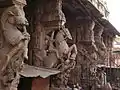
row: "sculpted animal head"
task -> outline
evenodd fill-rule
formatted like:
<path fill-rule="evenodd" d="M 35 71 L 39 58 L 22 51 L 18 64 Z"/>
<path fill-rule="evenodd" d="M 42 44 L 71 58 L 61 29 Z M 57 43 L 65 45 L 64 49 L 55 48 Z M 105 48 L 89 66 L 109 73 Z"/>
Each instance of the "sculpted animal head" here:
<path fill-rule="evenodd" d="M 17 27 L 18 26 L 24 25 L 28 25 L 28 22 L 26 18 L 25 19 L 25 14 L 23 10 L 23 8 L 21 8 L 18 6 L 15 5 L 10 7 L 4 11 L 1 17 L 1 25 L 4 30 L 6 28 L 5 24 L 9 24 Z"/>
<path fill-rule="evenodd" d="M 63 27 L 61 31 L 62 31 L 66 39 L 68 39 L 72 40 L 72 37 L 68 29 L 64 27 Z"/>

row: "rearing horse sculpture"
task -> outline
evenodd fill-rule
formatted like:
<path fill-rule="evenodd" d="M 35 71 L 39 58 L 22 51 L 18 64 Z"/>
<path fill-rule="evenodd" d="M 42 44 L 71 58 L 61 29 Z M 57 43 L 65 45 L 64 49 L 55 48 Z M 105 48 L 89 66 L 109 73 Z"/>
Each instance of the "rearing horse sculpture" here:
<path fill-rule="evenodd" d="M 67 43 L 66 39 L 72 39 L 72 37 L 68 29 L 64 27 L 60 30 L 59 30 L 55 37 L 55 45 L 57 50 L 58 50 L 60 58 L 66 58 L 66 60 L 70 60 L 71 59 L 75 60 L 77 53 L 77 48 L 75 44 L 73 44 L 73 45 L 69 47 Z"/>
<path fill-rule="evenodd" d="M 66 39 L 72 39 L 72 37 L 68 29 L 64 27 L 60 30 L 54 31 L 53 30 L 51 37 L 50 36 L 51 40 L 48 42 L 50 42 L 48 52 L 49 50 L 49 53 L 47 57 L 46 57 L 44 61 L 45 65 L 46 66 L 50 68 L 54 67 L 59 68 L 59 65 L 60 67 L 63 63 L 65 64 L 69 64 L 68 66 L 66 65 L 68 67 L 66 68 L 72 67 L 70 63 L 71 62 L 73 61 L 73 63 L 75 59 L 77 54 L 77 48 L 75 44 L 73 44 L 73 45 L 69 47 L 67 43 Z M 57 64 L 58 66 L 55 65 Z M 64 69 L 64 66 L 63 67 Z"/>
<path fill-rule="evenodd" d="M 17 54 L 19 50 L 23 49 L 24 57 L 27 58 L 27 45 L 30 37 L 28 33 L 26 32 L 25 27 L 28 23 L 25 17 L 24 11 L 19 7 L 15 5 L 10 7 L 4 11 L 1 17 L 1 21 L 0 19 L 1 23 L 0 34 L 1 34 L 0 38 L 1 42 L 2 42 L 0 46 L 1 46 L 0 49 L 0 72 L 3 72 L 6 68 L 12 57 L 16 55 Z"/>

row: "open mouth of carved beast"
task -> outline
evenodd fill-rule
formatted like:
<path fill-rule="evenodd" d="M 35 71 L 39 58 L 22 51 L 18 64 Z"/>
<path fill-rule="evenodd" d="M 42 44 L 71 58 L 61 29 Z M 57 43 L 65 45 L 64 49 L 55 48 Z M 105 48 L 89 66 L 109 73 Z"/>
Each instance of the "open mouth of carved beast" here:
<path fill-rule="evenodd" d="M 19 24 L 18 26 L 17 24 L 17 29 L 22 32 L 24 32 L 24 31 L 23 27 L 26 25 Z"/>

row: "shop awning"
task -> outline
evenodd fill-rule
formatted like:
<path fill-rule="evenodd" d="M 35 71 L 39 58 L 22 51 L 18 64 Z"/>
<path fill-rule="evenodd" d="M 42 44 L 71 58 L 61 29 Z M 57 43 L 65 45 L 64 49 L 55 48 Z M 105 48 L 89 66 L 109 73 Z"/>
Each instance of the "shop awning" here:
<path fill-rule="evenodd" d="M 49 69 L 41 68 L 28 65 L 24 65 L 24 66 L 21 72 L 19 72 L 19 74 L 25 77 L 38 77 L 39 76 L 43 78 L 46 78 L 52 75 L 54 75 L 59 73 L 61 72 L 57 70 Z"/>

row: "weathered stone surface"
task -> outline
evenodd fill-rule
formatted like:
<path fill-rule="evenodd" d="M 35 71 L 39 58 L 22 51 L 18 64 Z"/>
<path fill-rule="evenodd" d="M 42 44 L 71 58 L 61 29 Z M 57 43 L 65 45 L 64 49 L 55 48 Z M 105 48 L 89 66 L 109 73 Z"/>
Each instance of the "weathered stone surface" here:
<path fill-rule="evenodd" d="M 17 84 L 18 86 L 20 76 L 16 73 L 22 69 L 24 59 L 28 59 L 27 63 L 31 65 L 44 68 L 55 69 L 62 71 L 60 74 L 50 77 L 52 79 L 46 81 L 42 83 L 42 79 L 34 79 L 32 88 L 36 90 L 37 88 L 43 89 L 39 85 L 40 82 L 44 87 L 44 89 L 49 87 L 48 83 L 50 82 L 50 86 L 51 90 L 67 90 L 66 88 L 71 85 L 75 88 L 75 86 L 80 85 L 86 90 L 97 90 L 98 87 L 101 86 L 100 80 L 102 81 L 97 74 L 101 74 L 97 70 L 97 64 L 105 64 L 110 65 L 111 61 L 112 42 L 114 37 L 116 33 L 113 27 L 109 27 L 108 22 L 107 25 L 105 20 L 103 23 L 102 18 L 101 12 L 107 17 L 108 12 L 107 12 L 105 6 L 104 9 L 100 1 L 98 0 L 58 0 L 28 0 L 26 1 L 30 4 L 25 8 L 27 17 L 30 23 L 29 30 L 30 35 L 27 33 L 26 26 L 28 23 L 25 17 L 24 13 L 23 8 L 26 4 L 25 0 L 13 0 L 13 1 L 6 3 L 3 0 L 3 4 L 0 3 L 0 7 L 8 7 L 8 9 L 4 8 L 0 9 L 1 21 L 2 24 L 0 28 L 2 32 L 0 36 L 0 70 L 4 71 L 1 75 L 1 79 L 0 85 L 3 90 L 10 87 L 10 90 L 17 89 Z M 29 50 L 29 60 L 27 56 L 29 39 L 30 39 Z M 14 4 L 16 6 L 9 7 L 7 6 Z M 111 29 L 110 31 L 106 29 Z M 35 85 L 36 82 L 38 85 Z M 30 37 L 31 34 L 31 39 Z"/>
<path fill-rule="evenodd" d="M 44 2 L 44 7 L 42 4 L 38 4 L 37 8 L 36 6 L 35 9 L 35 14 L 39 14 L 39 18 L 38 16 L 35 16 L 35 20 L 32 22 L 36 24 L 33 24 L 35 28 L 34 27 L 34 32 L 32 32 L 32 34 L 30 46 L 30 51 L 32 51 L 32 61 L 31 65 L 37 66 L 38 67 L 51 68 L 51 69 L 53 68 L 61 71 L 61 73 L 55 76 L 56 80 L 56 83 L 55 81 L 51 83 L 53 86 L 58 87 L 66 87 L 67 85 L 68 80 L 70 72 L 75 66 L 76 62 L 75 60 L 77 53 L 77 48 L 75 44 L 69 46 L 67 40 L 70 39 L 71 41 L 72 37 L 71 34 L 66 26 L 65 27 L 66 20 L 65 16 L 62 10 L 62 0 L 54 0 L 52 1 Z M 58 83 L 59 81 L 60 83 L 60 84 Z"/>
<path fill-rule="evenodd" d="M 25 5 L 19 4 L 21 5 L 18 4 L 14 5 L 5 9 L 4 10 L 2 14 L 0 19 L 1 23 L 0 31 L 1 33 L 1 40 L 0 55 L 0 72 L 0 80 L 1 84 L 0 86 L 2 90 L 13 90 L 13 87 L 16 90 L 17 90 L 17 86 L 19 81 L 20 76 L 17 74 L 22 68 L 23 63 L 25 59 L 29 59 L 28 58 L 27 54 L 28 50 L 27 48 L 30 37 L 31 36 L 27 33 L 26 26 L 27 24 L 28 26 L 28 22 L 26 18 L 25 19 L 25 14 L 23 10 L 23 6 Z"/>

